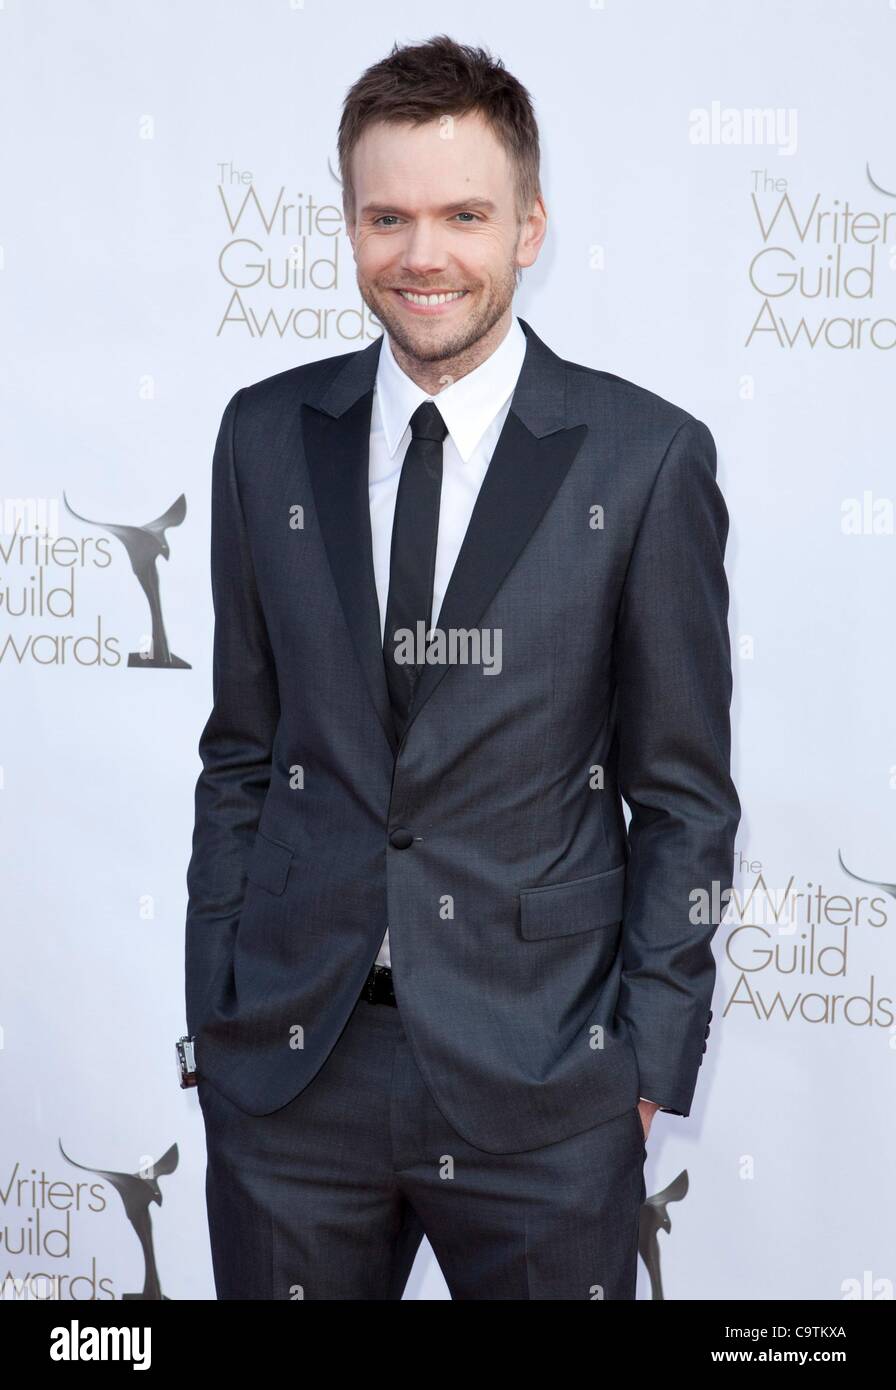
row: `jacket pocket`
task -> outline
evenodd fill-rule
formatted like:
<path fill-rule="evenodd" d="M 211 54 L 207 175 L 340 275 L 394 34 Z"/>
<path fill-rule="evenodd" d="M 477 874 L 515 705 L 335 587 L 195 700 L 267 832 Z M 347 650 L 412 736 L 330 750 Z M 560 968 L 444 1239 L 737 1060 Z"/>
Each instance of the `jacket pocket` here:
<path fill-rule="evenodd" d="M 564 883 L 520 890 L 520 929 L 523 937 L 531 940 L 580 933 L 612 925 L 622 920 L 626 870 L 625 863 L 602 873 Z"/>
<path fill-rule="evenodd" d="M 283 894 L 294 853 L 290 847 L 269 839 L 258 832 L 247 862 L 247 876 L 250 881 L 276 895 Z"/>

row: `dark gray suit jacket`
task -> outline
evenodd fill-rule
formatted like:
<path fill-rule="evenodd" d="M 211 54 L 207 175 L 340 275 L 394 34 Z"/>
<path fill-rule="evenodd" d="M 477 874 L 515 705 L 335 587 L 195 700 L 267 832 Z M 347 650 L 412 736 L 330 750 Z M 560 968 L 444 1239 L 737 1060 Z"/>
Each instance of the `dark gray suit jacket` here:
<path fill-rule="evenodd" d="M 518 1152 L 564 1139 L 634 1106 L 640 1094 L 686 1116 L 705 1048 L 715 972 L 711 941 L 730 889 L 740 806 L 729 772 L 731 675 L 724 554 L 728 525 L 711 432 L 690 414 L 627 380 L 559 359 L 521 319 L 528 343 L 523 368 L 438 617 L 438 628 L 501 630 L 501 673 L 472 664 L 426 666 L 400 746 L 391 726 L 372 562 L 368 496 L 369 426 L 379 344 L 277 374 L 237 392 L 224 411 L 213 462 L 211 568 L 215 615 L 212 711 L 201 737 L 186 935 L 186 1017 L 201 1074 L 249 1114 L 268 1114 L 296 1096 L 317 1074 L 347 1021 L 388 924 L 397 1001 L 416 1061 L 440 1109 L 464 1138 L 490 1153 Z"/>

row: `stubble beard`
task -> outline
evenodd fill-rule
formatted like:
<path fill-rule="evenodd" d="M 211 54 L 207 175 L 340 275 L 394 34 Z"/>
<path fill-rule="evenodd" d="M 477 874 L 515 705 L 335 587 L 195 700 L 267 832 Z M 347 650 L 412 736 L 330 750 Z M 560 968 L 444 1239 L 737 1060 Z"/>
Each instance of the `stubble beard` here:
<path fill-rule="evenodd" d="M 490 332 L 510 307 L 518 281 L 516 267 L 513 263 L 498 280 L 491 280 L 488 298 L 454 330 L 449 330 L 447 336 L 435 335 L 429 343 L 423 333 L 421 342 L 412 334 L 399 306 L 393 304 L 394 292 L 389 288 L 381 288 L 363 280 L 358 272 L 357 281 L 360 294 L 366 305 L 377 318 L 392 340 L 407 357 L 422 364 L 455 361 L 464 357 Z"/>

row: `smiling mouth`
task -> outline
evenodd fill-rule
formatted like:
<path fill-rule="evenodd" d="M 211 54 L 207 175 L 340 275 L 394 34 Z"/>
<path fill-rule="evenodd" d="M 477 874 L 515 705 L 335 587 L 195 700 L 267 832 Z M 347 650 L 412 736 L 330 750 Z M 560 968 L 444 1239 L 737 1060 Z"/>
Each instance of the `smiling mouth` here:
<path fill-rule="evenodd" d="M 397 288 L 395 292 L 404 302 L 423 309 L 432 309 L 456 302 L 464 297 L 469 292 L 466 290 L 419 292 Z"/>

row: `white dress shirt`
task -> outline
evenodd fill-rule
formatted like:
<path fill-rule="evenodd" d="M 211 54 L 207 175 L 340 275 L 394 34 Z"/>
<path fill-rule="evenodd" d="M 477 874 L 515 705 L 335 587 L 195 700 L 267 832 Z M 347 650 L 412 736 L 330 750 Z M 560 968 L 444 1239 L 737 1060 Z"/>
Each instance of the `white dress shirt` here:
<path fill-rule="evenodd" d="M 431 627 L 436 625 L 441 605 L 484 478 L 507 415 L 526 351 L 526 337 L 516 316 L 503 340 L 482 364 L 432 397 L 399 367 L 384 333 L 379 359 L 371 419 L 369 463 L 369 497 L 373 560 L 381 628 L 384 639 L 394 510 L 403 460 L 411 439 L 410 418 L 422 402 L 433 399 L 448 429 L 443 445 L 443 470 L 434 579 Z M 377 958 L 377 965 L 391 965 L 387 930 Z"/>

